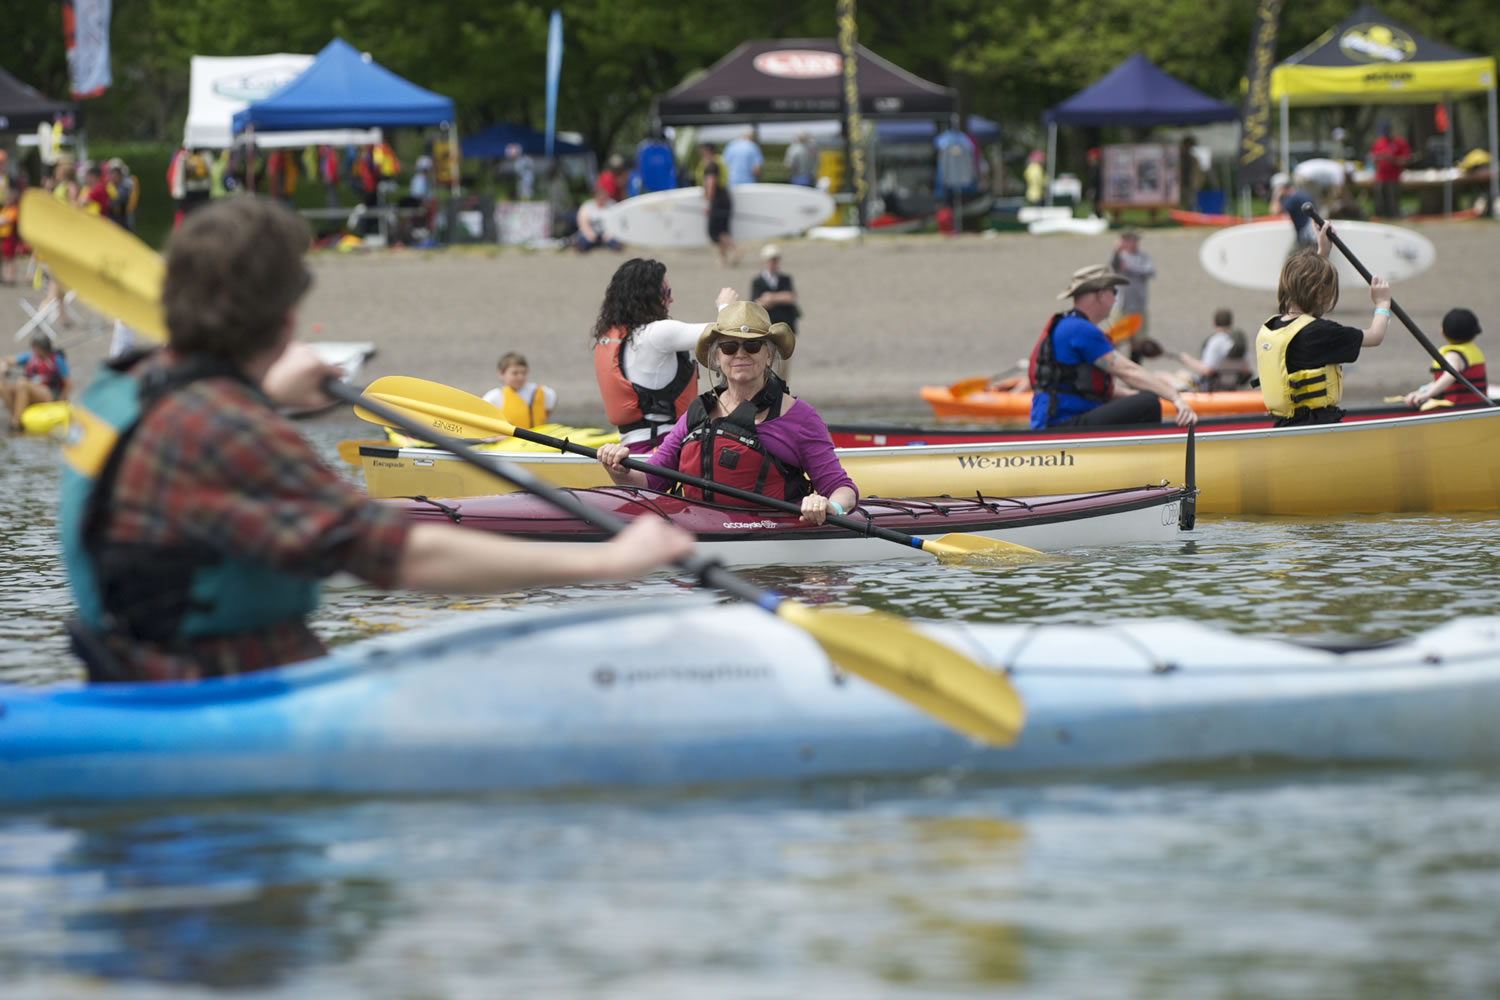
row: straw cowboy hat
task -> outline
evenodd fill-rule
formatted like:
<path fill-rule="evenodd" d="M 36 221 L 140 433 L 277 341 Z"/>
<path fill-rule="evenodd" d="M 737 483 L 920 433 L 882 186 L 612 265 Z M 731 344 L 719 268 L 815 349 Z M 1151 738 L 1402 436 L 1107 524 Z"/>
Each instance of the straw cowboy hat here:
<path fill-rule="evenodd" d="M 1056 297 L 1060 299 L 1069 299 L 1091 292 L 1115 286 L 1127 285 L 1131 282 L 1128 277 L 1114 272 L 1104 265 L 1091 265 L 1076 270 L 1073 274 L 1068 287 Z"/>
<path fill-rule="evenodd" d="M 732 337 L 740 339 L 769 339 L 783 359 L 791 357 L 795 344 L 795 335 L 786 323 L 771 323 L 765 309 L 753 302 L 741 300 L 730 304 L 720 311 L 716 322 L 706 327 L 700 335 L 695 348 L 695 356 L 699 364 L 709 368 L 708 358 L 712 344 L 718 337 Z"/>

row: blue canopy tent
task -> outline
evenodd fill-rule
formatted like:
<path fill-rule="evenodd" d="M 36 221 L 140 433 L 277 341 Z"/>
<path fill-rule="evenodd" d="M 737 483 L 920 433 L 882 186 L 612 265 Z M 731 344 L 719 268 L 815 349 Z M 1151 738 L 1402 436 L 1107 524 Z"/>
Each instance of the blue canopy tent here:
<path fill-rule="evenodd" d="M 333 39 L 304 72 L 276 92 L 234 114 L 233 129 L 236 134 L 250 127 L 276 131 L 441 125 L 451 127 L 455 119 L 453 101 L 411 83 L 384 68 L 340 38 Z"/>
<path fill-rule="evenodd" d="M 1236 120 L 1240 115 L 1234 106 L 1211 98 L 1160 69 L 1139 53 L 1134 53 L 1108 73 L 1083 90 L 1045 112 L 1043 117 L 1048 126 L 1047 177 L 1053 178 L 1055 171 L 1057 125 L 1145 127 L 1161 125 L 1190 125 Z M 1049 183 L 1047 202 L 1051 203 L 1051 188 Z"/>
<path fill-rule="evenodd" d="M 527 126 L 502 122 L 476 133 L 464 137 L 461 143 L 463 156 L 467 158 L 486 159 L 501 159 L 506 157 L 508 147 L 513 144 L 518 145 L 524 154 L 535 156 L 545 156 L 545 137 L 543 133 Z M 587 146 L 554 138 L 554 152 L 556 156 L 585 155 L 590 152 Z"/>

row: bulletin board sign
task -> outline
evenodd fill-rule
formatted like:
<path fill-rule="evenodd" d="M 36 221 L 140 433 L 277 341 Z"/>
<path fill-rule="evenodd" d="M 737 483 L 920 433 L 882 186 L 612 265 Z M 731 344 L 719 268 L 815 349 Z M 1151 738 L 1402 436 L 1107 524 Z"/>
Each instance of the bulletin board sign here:
<path fill-rule="evenodd" d="M 1105 209 L 1138 208 L 1176 208 L 1179 202 L 1180 186 L 1179 148 L 1176 144 L 1141 143 L 1106 145 L 1103 150 L 1101 207 Z"/>
<path fill-rule="evenodd" d="M 508 245 L 525 245 L 550 238 L 552 221 L 550 204 L 543 201 L 525 202 L 497 202 L 495 206 L 495 219 L 499 242 Z"/>

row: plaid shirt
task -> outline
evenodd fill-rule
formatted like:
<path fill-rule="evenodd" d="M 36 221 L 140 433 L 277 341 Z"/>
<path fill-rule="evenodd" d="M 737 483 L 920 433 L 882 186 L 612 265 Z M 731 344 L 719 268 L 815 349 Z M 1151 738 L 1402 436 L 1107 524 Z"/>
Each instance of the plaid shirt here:
<path fill-rule="evenodd" d="M 263 396 L 246 384 L 226 376 L 199 380 L 165 398 L 150 410 L 126 447 L 111 497 L 106 537 L 113 542 L 175 546 L 193 542 L 236 557 L 247 557 L 287 573 L 321 579 L 341 569 L 383 588 L 394 587 L 410 524 L 399 511 L 374 503 L 327 468 L 290 423 L 269 409 Z M 145 680 L 189 679 L 257 670 L 323 655 L 325 647 L 303 620 L 291 620 L 249 632 L 180 640 L 168 646 L 111 634 L 103 639 L 134 678 Z"/>

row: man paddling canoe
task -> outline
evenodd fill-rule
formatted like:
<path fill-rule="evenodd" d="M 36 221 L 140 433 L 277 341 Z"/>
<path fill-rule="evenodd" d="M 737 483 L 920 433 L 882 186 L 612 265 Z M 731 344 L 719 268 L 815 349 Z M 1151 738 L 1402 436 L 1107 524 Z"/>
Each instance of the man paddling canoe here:
<path fill-rule="evenodd" d="M 1196 422 L 1197 416 L 1170 382 L 1118 353 L 1098 324 L 1110 314 L 1118 286 L 1128 284 L 1130 279 L 1097 264 L 1075 271 L 1067 288 L 1056 297 L 1073 301 L 1072 309 L 1052 316 L 1032 352 L 1028 376 L 1033 389 L 1030 423 L 1033 430 L 1062 425 L 1082 426 L 1160 422 L 1162 413 L 1159 398 L 1168 399 L 1176 408 L 1176 423 L 1182 427 Z M 1114 382 L 1116 378 L 1141 392 L 1114 398 Z"/>
<path fill-rule="evenodd" d="M 801 505 L 802 520 L 821 525 L 830 511 L 841 516 L 854 509 L 858 491 L 837 458 L 825 423 L 809 404 L 792 396 L 770 367 L 777 358 L 792 355 L 796 340 L 786 323 L 772 324 L 764 307 L 743 300 L 723 307 L 716 322 L 703 330 L 694 348 L 698 362 L 724 378 L 719 386 L 696 399 L 666 435 L 651 457 L 652 463 Z M 625 444 L 608 444 L 597 449 L 597 458 L 617 484 L 666 490 L 671 484 L 621 464 L 631 451 Z M 687 496 L 736 505 L 742 502 L 709 494 L 697 488 L 683 488 Z"/>
<path fill-rule="evenodd" d="M 60 531 L 78 616 L 69 629 L 92 680 L 190 679 L 261 669 L 322 655 L 324 648 L 304 620 L 317 604 L 317 580 L 342 569 L 378 586 L 449 592 L 492 592 L 597 579 L 627 579 L 690 552 L 691 538 L 657 518 L 641 518 L 615 541 L 597 546 L 524 543 L 441 525 L 413 526 L 398 512 L 372 502 L 323 465 L 294 427 L 272 409 L 273 403 L 326 402 L 318 388 L 325 377 L 338 374 L 305 348 L 292 346 L 300 301 L 312 282 L 302 259 L 310 237 L 302 220 L 273 202 L 247 198 L 220 200 L 190 215 L 170 240 L 162 298 L 170 342 L 165 350 L 129 357 L 100 371 L 75 410 L 75 435 L 66 448 Z"/>

